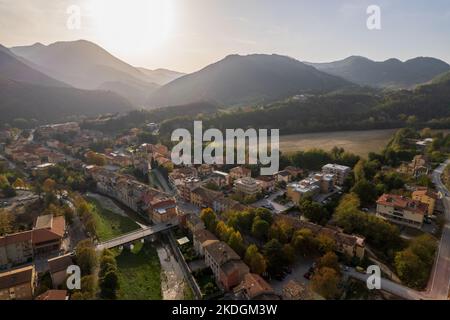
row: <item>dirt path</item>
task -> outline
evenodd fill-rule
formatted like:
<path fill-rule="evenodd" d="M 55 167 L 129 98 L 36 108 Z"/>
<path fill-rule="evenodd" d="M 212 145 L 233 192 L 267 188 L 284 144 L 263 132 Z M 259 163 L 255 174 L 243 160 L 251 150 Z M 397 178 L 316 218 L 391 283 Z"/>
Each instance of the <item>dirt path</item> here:
<path fill-rule="evenodd" d="M 160 259 L 162 276 L 161 279 L 161 288 L 164 301 L 165 300 L 183 300 L 184 296 L 185 288 L 186 284 L 184 280 L 183 274 L 177 261 L 176 261 L 169 248 L 166 244 L 158 244 L 156 247 L 159 258 Z"/>

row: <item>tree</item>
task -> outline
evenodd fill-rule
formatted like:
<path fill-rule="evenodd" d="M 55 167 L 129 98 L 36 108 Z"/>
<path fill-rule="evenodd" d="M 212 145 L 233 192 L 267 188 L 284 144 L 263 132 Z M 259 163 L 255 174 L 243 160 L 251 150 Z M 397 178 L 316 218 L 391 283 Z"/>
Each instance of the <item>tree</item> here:
<path fill-rule="evenodd" d="M 8 211 L 4 210 L 0 210 L 0 236 L 2 236 L 13 232 L 14 218 L 14 216 Z"/>
<path fill-rule="evenodd" d="M 95 280 L 95 277 L 92 275 L 86 275 L 81 278 L 81 290 L 83 294 L 83 299 L 85 300 L 89 300 L 94 299 L 96 294 L 97 288 Z"/>
<path fill-rule="evenodd" d="M 308 199 L 302 199 L 299 204 L 299 208 L 301 213 L 309 220 L 315 223 L 325 224 L 327 223 L 329 219 L 329 215 L 327 211 L 323 206 L 319 204 Z"/>
<path fill-rule="evenodd" d="M 47 178 L 44 182 L 43 184 L 43 188 L 44 192 L 49 193 L 55 192 L 54 191 L 56 186 L 56 182 L 52 179 L 51 178 Z"/>
<path fill-rule="evenodd" d="M 362 180 L 356 183 L 353 187 L 351 191 L 357 194 L 362 203 L 367 204 L 371 204 L 375 201 L 377 197 L 377 193 L 374 185 L 368 181 Z"/>
<path fill-rule="evenodd" d="M 243 239 L 241 233 L 238 231 L 236 231 L 231 233 L 228 241 L 228 245 L 236 252 L 241 256 L 243 256 L 245 249 L 245 247 Z"/>
<path fill-rule="evenodd" d="M 7 187 L 8 186 L 10 186 L 10 184 L 6 176 L 4 175 L 0 175 L 0 189 L 3 189 Z"/>
<path fill-rule="evenodd" d="M 284 244 L 283 249 L 283 254 L 285 258 L 286 264 L 293 264 L 295 261 L 295 251 L 294 247 L 290 244 Z"/>
<path fill-rule="evenodd" d="M 100 293 L 101 297 L 105 299 L 116 299 L 117 295 L 117 291 L 119 287 L 119 279 L 117 273 L 117 263 L 115 258 L 113 254 L 109 250 L 105 250 L 102 254 L 100 261 L 99 281 Z"/>
<path fill-rule="evenodd" d="M 397 273 L 401 280 L 405 282 L 408 285 L 416 288 L 420 288 L 427 284 L 426 283 L 428 278 L 428 271 L 425 263 L 409 248 L 408 249 L 398 252 L 395 257 L 395 265 Z"/>
<path fill-rule="evenodd" d="M 317 265 L 317 266 L 320 270 L 320 268 L 327 267 L 333 269 L 338 273 L 340 273 L 340 268 L 339 261 L 337 255 L 333 252 L 330 251 L 326 253 L 318 260 Z"/>
<path fill-rule="evenodd" d="M 217 223 L 217 217 L 213 210 L 210 208 L 206 208 L 201 211 L 200 217 L 203 222 L 208 230 L 214 233 L 216 229 Z"/>
<path fill-rule="evenodd" d="M 102 166 L 106 165 L 106 159 L 104 155 L 91 151 L 90 151 L 86 153 L 86 162 L 89 164 L 93 165 Z"/>
<path fill-rule="evenodd" d="M 261 254 L 256 246 L 252 244 L 248 247 L 246 251 L 244 260 L 246 264 L 250 267 L 251 272 L 258 274 L 263 274 L 266 270 L 266 262 L 263 255 Z"/>
<path fill-rule="evenodd" d="M 251 232 L 253 236 L 259 239 L 265 239 L 267 238 L 270 227 L 270 225 L 267 221 L 263 220 L 258 216 L 254 219 L 251 231 Z"/>
<path fill-rule="evenodd" d="M 231 235 L 234 231 L 234 229 L 230 227 L 223 221 L 219 221 L 216 226 L 216 234 L 219 238 L 221 240 L 227 243 Z"/>
<path fill-rule="evenodd" d="M 336 244 L 335 240 L 328 236 L 323 234 L 319 234 L 317 237 L 318 246 L 319 250 L 323 253 L 331 252 L 335 250 L 336 246 Z"/>
<path fill-rule="evenodd" d="M 270 273 L 274 274 L 279 272 L 285 266 L 286 262 L 285 258 L 283 254 L 283 246 L 277 239 L 273 239 L 265 244 L 264 249 L 264 255 L 266 259 L 267 263 L 267 268 Z"/>
<path fill-rule="evenodd" d="M 428 234 L 424 234 L 417 237 L 412 240 L 410 246 L 411 250 L 424 262 L 428 264 L 432 264 L 434 259 L 435 254 L 437 247 L 437 243 L 435 238 Z"/>
<path fill-rule="evenodd" d="M 322 267 L 316 272 L 312 278 L 311 282 L 311 286 L 314 291 L 318 293 L 322 296 L 327 299 L 333 299 L 337 298 L 339 291 L 338 285 L 340 281 L 340 278 L 338 274 L 334 269 L 326 267 Z"/>
<path fill-rule="evenodd" d="M 87 239 L 79 242 L 77 246 L 75 251 L 76 259 L 77 263 L 81 270 L 82 274 L 86 275 L 90 275 L 93 271 L 97 264 L 97 257 L 94 246 L 91 240 Z"/>
<path fill-rule="evenodd" d="M 312 255 L 316 252 L 318 248 L 318 244 L 311 230 L 309 229 L 304 228 L 299 230 L 295 232 L 293 237 L 291 243 L 293 246 L 301 255 L 306 256 Z"/>
<path fill-rule="evenodd" d="M 366 161 L 362 159 L 358 161 L 354 168 L 354 174 L 355 182 L 359 182 L 366 179 L 365 175 L 365 171 L 364 169 Z"/>

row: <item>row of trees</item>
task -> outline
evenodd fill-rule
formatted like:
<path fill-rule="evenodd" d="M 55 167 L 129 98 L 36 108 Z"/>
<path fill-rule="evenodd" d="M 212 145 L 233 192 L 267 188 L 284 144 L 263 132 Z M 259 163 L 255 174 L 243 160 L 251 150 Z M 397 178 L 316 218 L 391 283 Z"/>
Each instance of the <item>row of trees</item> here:
<path fill-rule="evenodd" d="M 76 208 L 76 212 L 80 218 L 86 230 L 91 236 L 95 237 L 97 233 L 97 224 L 94 215 L 93 211 L 95 208 L 89 203 L 79 194 L 74 194 L 72 197 L 75 208 Z"/>
<path fill-rule="evenodd" d="M 98 265 L 98 259 L 93 242 L 89 239 L 85 239 L 87 240 L 80 241 L 77 246 L 75 252 L 75 263 L 80 267 L 81 271 L 81 289 L 76 291 L 72 293 L 71 298 L 73 300 L 92 300 L 96 298 L 98 289 L 95 272 Z"/>

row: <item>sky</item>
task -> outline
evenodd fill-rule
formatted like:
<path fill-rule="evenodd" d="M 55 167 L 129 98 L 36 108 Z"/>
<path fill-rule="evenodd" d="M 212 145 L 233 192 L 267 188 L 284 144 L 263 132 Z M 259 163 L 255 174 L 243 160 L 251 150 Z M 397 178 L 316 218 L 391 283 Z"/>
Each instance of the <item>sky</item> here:
<path fill-rule="evenodd" d="M 353 55 L 360 55 L 379 61 L 394 57 L 403 60 L 419 56 L 432 56 L 450 63 L 450 1 L 446 0 L 281 0 L 57 0 L 0 0 L 0 44 L 7 46 L 28 45 L 38 42 L 49 44 L 54 42 L 84 39 L 95 42 L 119 58 L 133 65 L 152 69 L 167 68 L 183 72 L 193 72 L 230 54 L 275 53 L 289 56 L 302 61 L 321 62 L 338 60 Z M 380 9 L 380 21 L 381 29 L 371 30 L 367 27 L 367 7 L 376 4 Z"/>

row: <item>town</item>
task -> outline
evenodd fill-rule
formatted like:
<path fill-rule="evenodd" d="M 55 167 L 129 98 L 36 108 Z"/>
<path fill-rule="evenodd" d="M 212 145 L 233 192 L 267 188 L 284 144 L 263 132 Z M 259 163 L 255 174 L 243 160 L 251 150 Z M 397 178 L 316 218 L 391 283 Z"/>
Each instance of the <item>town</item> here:
<path fill-rule="evenodd" d="M 175 165 L 170 158 L 172 144 L 164 144 L 156 122 L 114 134 L 86 128 L 86 122 L 69 122 L 41 126 L 31 129 L 5 128 L 0 134 L 0 299 L 73 300 L 109 299 L 218 299 L 231 300 L 414 299 L 447 299 L 450 274 L 448 251 L 437 249 L 446 245 L 447 224 L 450 217 L 449 197 L 450 167 L 447 158 L 450 149 L 450 135 L 428 129 L 405 128 L 398 130 L 381 153 L 370 152 L 366 159 L 336 147 L 329 151 L 316 149 L 280 155 L 280 170 L 272 175 L 260 175 L 260 164 L 231 165 L 227 164 Z M 383 272 L 382 290 L 368 290 L 365 283 L 368 276 L 364 270 L 371 265 L 378 265 Z M 81 269 L 81 288 L 67 288 L 68 268 L 74 264 Z"/>

